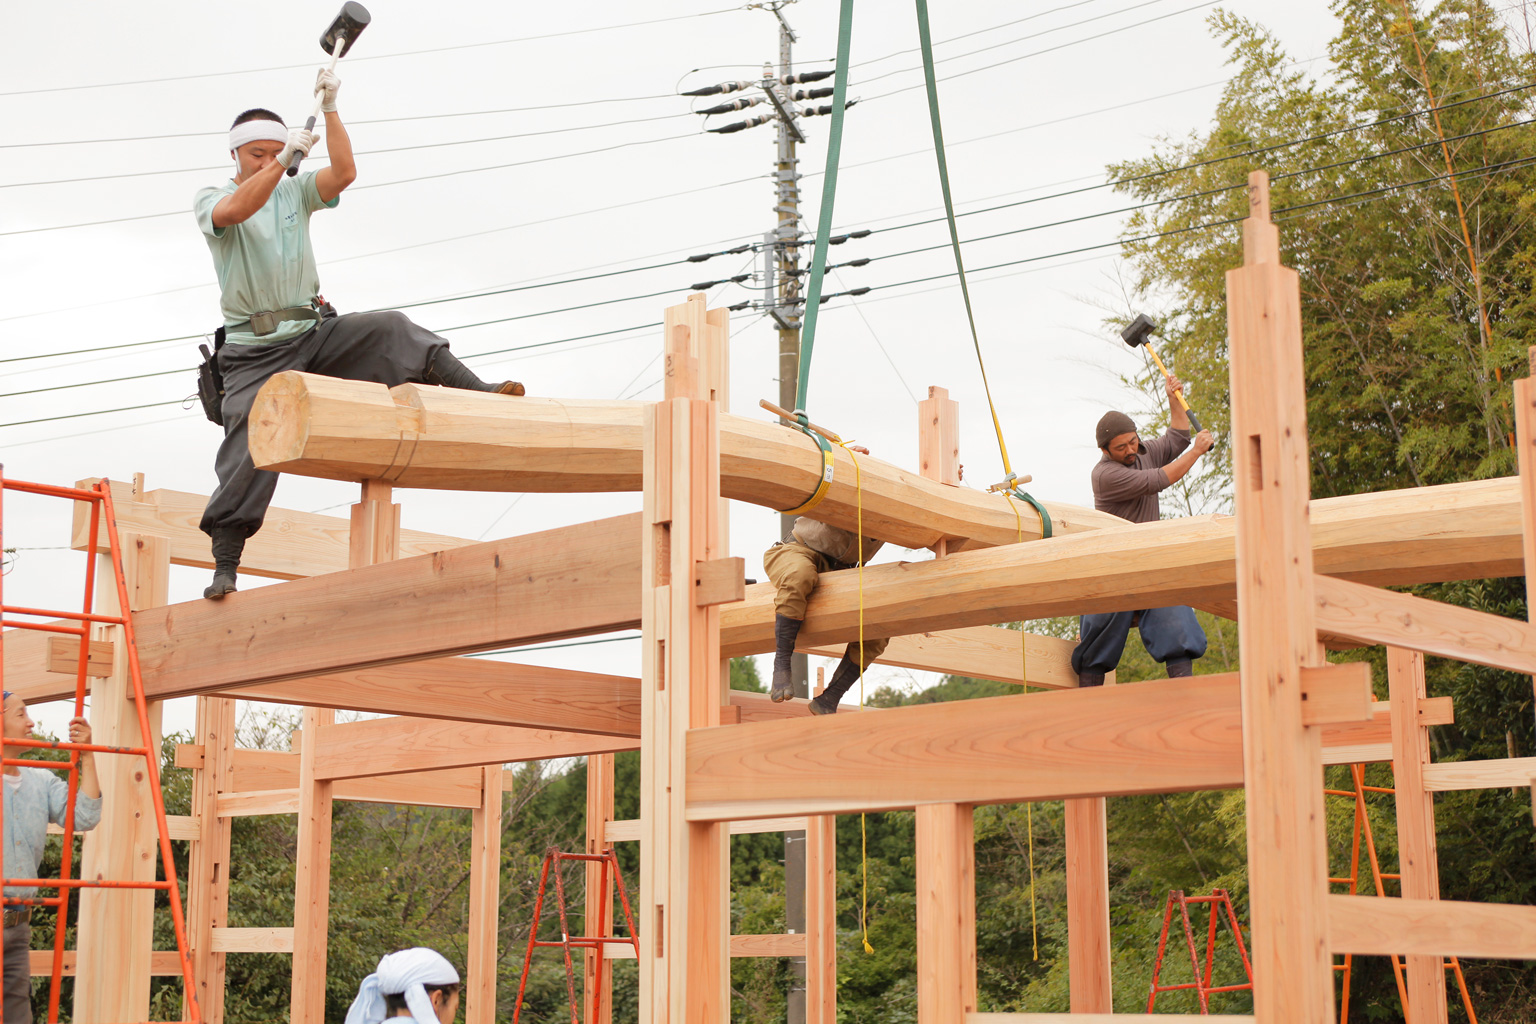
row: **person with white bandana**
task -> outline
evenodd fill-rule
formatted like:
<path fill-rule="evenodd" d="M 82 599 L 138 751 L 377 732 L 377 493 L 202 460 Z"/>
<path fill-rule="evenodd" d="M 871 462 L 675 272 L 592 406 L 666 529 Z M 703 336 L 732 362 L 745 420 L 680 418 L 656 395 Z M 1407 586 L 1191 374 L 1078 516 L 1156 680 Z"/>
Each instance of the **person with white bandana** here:
<path fill-rule="evenodd" d="M 429 948 L 416 947 L 395 952 L 381 958 L 376 971 L 364 979 L 345 1019 L 345 1024 L 379 1024 L 384 1021 L 405 1018 L 417 1024 L 450 1024 L 455 1019 L 460 1001 L 460 977 L 453 965 L 439 953 Z"/>
<path fill-rule="evenodd" d="M 288 168 L 312 150 L 321 135 L 301 128 L 288 128 L 276 113 L 253 107 L 236 117 L 227 140 L 235 174 L 226 184 L 202 189 L 195 197 L 194 212 L 214 261 L 222 298 L 223 339 L 214 356 L 223 395 L 210 397 L 226 431 L 215 464 L 219 482 L 199 525 L 211 537 L 216 576 L 203 596 L 216 599 L 236 590 L 237 568 L 247 538 L 261 529 L 279 474 L 255 469 L 248 450 L 247 417 L 259 388 L 275 373 L 292 370 L 387 384 L 422 383 L 508 395 L 524 395 L 523 385 L 514 381 L 487 384 L 450 353 L 448 340 L 417 325 L 396 310 L 339 315 L 323 300 L 307 223 L 312 212 L 337 207 L 340 195 L 358 176 L 350 139 L 336 109 L 340 81 L 332 70 L 321 69 L 314 92 L 322 96 L 329 166 L 288 177 Z"/>

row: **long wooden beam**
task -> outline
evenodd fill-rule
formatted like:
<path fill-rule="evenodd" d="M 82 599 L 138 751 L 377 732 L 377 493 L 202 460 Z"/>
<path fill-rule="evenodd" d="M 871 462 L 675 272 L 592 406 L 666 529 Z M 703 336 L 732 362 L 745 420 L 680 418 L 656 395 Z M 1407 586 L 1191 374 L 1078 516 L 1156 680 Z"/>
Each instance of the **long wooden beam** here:
<path fill-rule="evenodd" d="M 1316 579 L 1318 629 L 1369 643 L 1393 646 L 1525 674 L 1536 674 L 1536 627 L 1528 622 L 1319 575 Z"/>
<path fill-rule="evenodd" d="M 1328 943 L 1332 952 L 1371 955 L 1423 955 L 1510 959 L 1536 959 L 1536 907 L 1456 901 L 1332 895 L 1328 897 Z"/>
<path fill-rule="evenodd" d="M 395 717 L 324 726 L 318 732 L 316 776 L 321 779 L 367 778 L 437 769 L 589 755 L 636 748 L 637 738 L 542 730 L 509 726 L 475 725 Z"/>
<path fill-rule="evenodd" d="M 1236 681 L 1225 675 L 1106 687 L 1094 692 L 1028 694 L 891 709 L 875 713 L 691 730 L 687 744 L 687 814 L 690 820 L 725 820 L 809 813 L 858 813 L 934 803 L 989 803 L 1239 787 L 1243 779 L 1241 729 Z"/>
<path fill-rule="evenodd" d="M 273 507 L 267 511 L 263 528 L 249 539 L 241 557 L 241 574 L 278 579 L 296 579 L 348 569 L 350 519 Z M 202 495 L 165 489 L 136 493 L 131 483 L 115 480 L 111 483 L 118 528 L 169 538 L 171 564 L 212 569 L 210 541 L 198 526 L 208 499 Z M 402 558 L 465 546 L 473 542 L 460 538 L 414 530 L 400 530 L 399 543 Z M 83 551 L 89 544 L 87 511 L 76 502 L 72 546 Z M 99 531 L 98 549 L 106 554 L 106 530 Z"/>
<path fill-rule="evenodd" d="M 419 771 L 414 774 L 343 780 L 334 786 L 334 798 L 359 802 L 470 808 L 480 805 L 481 774 L 473 768 L 449 768 L 435 771 Z M 299 780 L 299 753 L 236 748 L 231 759 L 231 793 L 236 795 L 257 793 L 296 792 Z M 205 764 L 203 747 L 195 744 L 183 744 L 177 748 L 176 765 L 186 768 L 200 768 Z"/>
<path fill-rule="evenodd" d="M 576 402 L 531 399 L 513 404 L 470 393 L 407 385 L 388 393 L 382 386 L 285 373 L 270 381 L 257 405 L 271 405 L 271 423 L 252 429 L 252 449 L 267 468 L 349 480 L 392 474 L 408 485 L 503 490 L 637 490 L 640 466 L 640 403 Z M 1311 501 L 1310 517 L 1317 571 L 1379 586 L 1522 574 L 1523 559 L 1517 478 L 1482 481 Z M 1012 512 L 998 499 L 962 488 L 945 487 L 868 457 L 861 459 L 867 531 L 911 547 L 929 547 L 940 535 L 971 538 L 972 543 L 1009 543 L 1019 535 Z M 819 479 L 819 460 L 807 439 L 788 428 L 744 417 L 722 418 L 722 489 L 726 496 L 779 508 L 804 500 Z M 841 448 L 833 490 L 817 513 L 851 528 L 856 510 L 852 464 Z M 1112 517 L 1052 504 L 1057 535 L 1110 524 Z M 1231 547 L 1231 519 L 1224 516 L 1226 537 L 1218 543 Z M 1038 535 L 1025 516 L 1024 538 Z"/>
<path fill-rule="evenodd" d="M 491 491 L 637 491 L 641 487 L 643 402 L 525 399 L 515 402 L 471 392 L 409 384 L 393 388 L 290 371 L 274 376 L 260 391 L 251 414 L 251 450 L 258 467 L 337 480 L 385 479 L 402 486 Z M 978 490 L 946 486 L 872 457 L 860 457 L 857 475 L 849 452 L 834 446 L 835 474 L 831 488 L 817 510 L 817 517 L 852 530 L 858 524 L 860 479 L 865 532 L 910 548 L 927 547 L 951 537 L 950 548 L 1013 543 L 1038 538 L 1042 530 L 1034 515 L 1017 516 L 1004 498 Z M 721 415 L 721 495 L 776 509 L 796 507 L 817 488 L 822 470 L 822 454 L 804 434 L 766 419 Z M 1119 523 L 1118 518 L 1086 508 L 1049 502 L 1053 533 L 1062 535 Z"/>
<path fill-rule="evenodd" d="M 234 594 L 219 602 L 195 601 L 135 613 L 140 660 L 147 690 L 154 699 L 268 683 L 485 649 L 635 627 L 640 615 L 639 515 L 627 515 L 293 582 Z"/>

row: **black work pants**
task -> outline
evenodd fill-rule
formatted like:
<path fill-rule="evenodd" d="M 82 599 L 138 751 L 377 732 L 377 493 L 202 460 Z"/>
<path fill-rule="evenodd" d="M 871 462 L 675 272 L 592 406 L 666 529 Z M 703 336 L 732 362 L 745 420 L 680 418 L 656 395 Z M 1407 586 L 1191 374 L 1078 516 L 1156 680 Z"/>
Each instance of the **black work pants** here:
<path fill-rule="evenodd" d="M 263 345 L 224 345 L 217 356 L 225 387 L 222 403 L 225 435 L 216 459 L 218 486 L 205 509 L 199 528 L 208 534 L 219 528 L 239 528 L 249 537 L 261 528 L 280 474 L 255 468 L 248 448 L 247 419 L 258 390 L 274 374 L 292 369 L 345 379 L 382 383 L 391 387 L 406 383 L 421 383 L 436 351 L 448 347 L 447 340 L 417 325 L 398 311 L 349 314 L 329 319 L 303 335 L 287 341 Z"/>

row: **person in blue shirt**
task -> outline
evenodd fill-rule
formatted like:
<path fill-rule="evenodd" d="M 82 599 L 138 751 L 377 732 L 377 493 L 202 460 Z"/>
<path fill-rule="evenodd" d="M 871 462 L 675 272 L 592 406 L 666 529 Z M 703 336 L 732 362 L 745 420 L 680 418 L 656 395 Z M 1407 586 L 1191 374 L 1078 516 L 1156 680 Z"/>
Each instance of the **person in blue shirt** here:
<path fill-rule="evenodd" d="M 3 772 L 4 787 L 3 873 L 6 878 L 37 878 L 46 845 L 48 823 L 64 824 L 69 789 L 64 779 L 47 769 L 6 765 Z M 6 902 L 3 923 L 3 1019 L 6 1024 L 32 1024 L 30 960 L 31 906 Z M 74 828 L 79 831 L 93 830 L 100 821 L 101 791 L 92 753 L 83 750 L 79 756 L 80 781 L 75 803 Z M 5 690 L 3 709 L 3 738 L 30 738 L 34 727 L 22 698 Z M 69 724 L 69 743 L 90 744 L 91 732 L 87 719 L 76 717 Z M 5 899 L 30 900 L 36 897 L 38 888 L 6 886 Z M 36 748 L 2 745 L 5 758 L 29 758 Z"/>
<path fill-rule="evenodd" d="M 386 384 L 421 383 L 509 395 L 524 395 L 523 385 L 513 381 L 487 384 L 451 354 L 447 340 L 419 326 L 396 310 L 336 315 L 321 296 L 308 219 L 316 210 L 333 209 L 357 173 L 349 137 L 335 106 L 340 82 L 332 70 L 321 70 L 315 92 L 322 97 L 329 166 L 288 177 L 287 168 L 312 150 L 320 135 L 302 128 L 289 128 L 270 110 L 254 107 L 235 118 L 227 144 L 236 165 L 233 179 L 198 192 L 194 204 L 196 219 L 212 255 L 221 292 L 225 342 L 215 356 L 224 383 L 220 407 L 225 433 L 215 464 L 219 482 L 199 525 L 211 537 L 215 576 L 203 596 L 216 599 L 236 590 L 237 568 L 247 538 L 260 529 L 279 476 L 275 472 L 255 470 L 248 448 L 246 420 L 259 388 L 275 373 L 294 370 Z"/>

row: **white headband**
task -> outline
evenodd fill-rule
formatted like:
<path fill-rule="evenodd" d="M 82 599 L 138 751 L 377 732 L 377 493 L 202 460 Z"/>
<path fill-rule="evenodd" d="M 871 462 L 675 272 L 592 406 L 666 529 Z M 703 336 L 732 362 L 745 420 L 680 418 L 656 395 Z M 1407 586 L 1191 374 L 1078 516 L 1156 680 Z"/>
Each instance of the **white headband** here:
<path fill-rule="evenodd" d="M 414 1024 L 437 1024 L 437 1018 L 425 989 L 427 985 L 441 986 L 457 984 L 460 980 L 458 973 L 447 960 L 434 950 L 419 947 L 388 954 L 380 960 L 377 971 L 366 978 L 346 1016 L 346 1024 L 378 1024 L 383 1021 L 386 1010 L 384 995 L 404 995 Z"/>
<path fill-rule="evenodd" d="M 262 119 L 244 122 L 232 128 L 229 135 L 229 149 L 233 151 L 246 144 L 257 141 L 269 141 L 287 143 L 289 136 L 289 129 L 280 122 Z"/>

